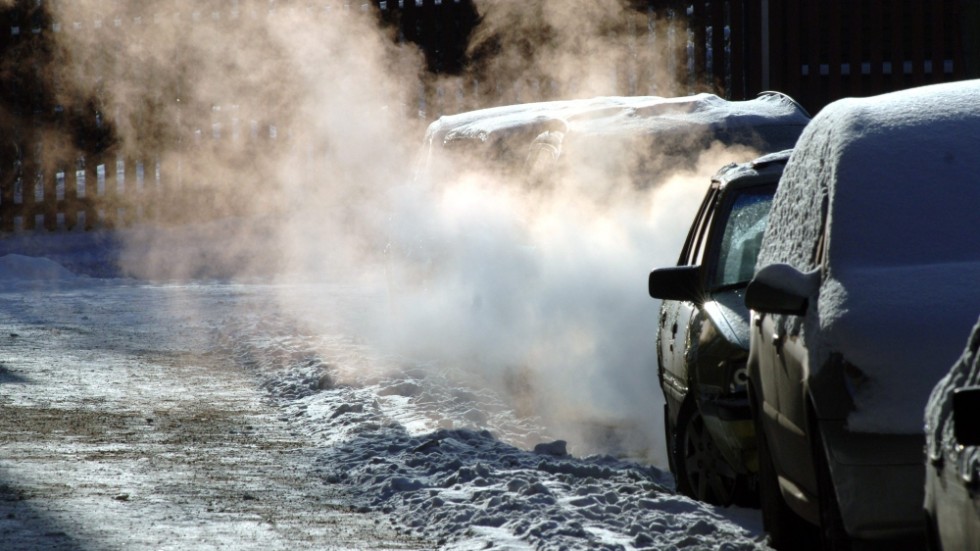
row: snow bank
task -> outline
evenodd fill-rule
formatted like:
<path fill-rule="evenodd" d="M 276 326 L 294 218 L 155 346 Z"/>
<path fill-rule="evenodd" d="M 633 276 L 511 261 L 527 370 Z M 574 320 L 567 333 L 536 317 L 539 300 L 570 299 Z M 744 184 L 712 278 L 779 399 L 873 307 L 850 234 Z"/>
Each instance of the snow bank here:
<path fill-rule="evenodd" d="M 67 281 L 77 279 L 76 275 L 59 264 L 46 258 L 33 257 L 16 254 L 8 254 L 0 257 L 0 282 L 21 282 L 25 281 L 38 282 Z"/>
<path fill-rule="evenodd" d="M 479 549 L 497 547 L 512 549 L 700 549 L 747 550 L 766 549 L 763 535 L 738 526 L 712 507 L 673 493 L 671 475 L 651 466 L 605 456 L 574 457 L 568 454 L 565 442 L 548 438 L 531 420 L 520 419 L 490 390 L 462 383 L 448 368 L 438 375 L 431 369 L 381 369 L 383 379 L 374 379 L 355 357 L 350 344 L 340 345 L 335 356 L 319 345 L 315 354 L 302 351 L 314 342 L 292 337 L 285 339 L 253 338 L 240 349 L 239 356 L 265 377 L 264 387 L 278 400 L 286 418 L 313 434 L 320 443 L 315 469 L 328 483 L 346 485 L 360 510 L 386 512 L 401 531 L 438 542 L 441 549 Z M 513 445 L 515 441 L 530 442 L 527 449 Z M 379 367 L 379 358 L 366 363 Z"/>
<path fill-rule="evenodd" d="M 35 374 L 60 378 L 59 392 L 76 390 L 68 402 L 79 402 L 101 423 L 106 412 L 125 411 L 121 426 L 145 444 L 151 415 L 157 428 L 191 396 L 204 397 L 212 390 L 186 392 L 201 377 L 223 388 L 219 402 L 228 408 L 229 445 L 239 446 L 225 454 L 201 454 L 201 446 L 185 447 L 181 461 L 194 466 L 174 479 L 189 483 L 198 466 L 209 473 L 198 493 L 182 494 L 181 484 L 160 489 L 156 470 L 146 479 L 146 464 L 90 462 L 96 471 L 81 467 L 65 477 L 127 490 L 133 501 L 112 501 L 118 508 L 88 507 L 84 525 L 101 527 L 93 548 L 113 548 L 105 543 L 142 520 L 158 518 L 153 535 L 178 527 L 177 535 L 208 543 L 231 521 L 266 532 L 269 518 L 280 519 L 269 538 L 311 537 L 323 547 L 351 544 L 350 524 L 317 525 L 300 510 L 304 504 L 333 511 L 364 510 L 375 513 L 367 519 L 390 519 L 394 528 L 446 549 L 684 549 L 765 550 L 755 510 L 755 525 L 739 526 L 723 511 L 672 493 L 670 475 L 651 466 L 604 456 L 578 457 L 534 418 L 515 410 L 512 398 L 489 388 L 460 366 L 433 367 L 390 356 L 370 347 L 344 323 L 312 329 L 291 309 L 288 316 L 274 306 L 288 293 L 312 315 L 327 306 L 334 311 L 361 311 L 378 296 L 345 286 L 223 284 L 214 281 L 175 285 L 129 284 L 114 278 L 82 293 L 7 293 L 4 312 L 22 326 L 14 338 L 29 357 L 10 348 L 18 363 L 44 366 Z M 285 448 L 290 448 L 276 465 L 292 472 L 286 479 L 266 480 L 235 458 L 248 456 L 265 470 Z M 283 426 L 268 432 L 251 385 L 260 386 Z M 236 530 L 218 541 L 255 549 L 252 532 Z M 287 429 L 295 436 L 249 456 L 249 446 L 265 446 Z M 0 261 L 49 266 L 49 261 L 21 258 Z M 194 412 L 195 421 L 206 424 L 218 418 Z M 29 396 L 44 394 L 44 385 L 29 385 Z M 348 545 L 352 548 L 378 548 L 371 540 Z M 300 491 L 300 505 L 279 506 Z M 67 506 L 55 502 L 55 509 L 77 511 L 77 499 Z M 252 512 L 275 507 L 276 514 L 268 518 Z M 135 492 L 129 486 L 143 480 L 150 484 Z M 207 493 L 220 488 L 221 498 L 214 502 Z M 250 480 L 234 478 L 244 471 Z"/>
<path fill-rule="evenodd" d="M 544 446 L 539 453 L 524 451 L 498 441 L 488 431 L 464 430 L 442 430 L 416 437 L 395 428 L 371 432 L 331 450 L 322 460 L 332 479 L 360 489 L 366 506 L 391 513 L 397 522 L 415 532 L 460 547 L 472 548 L 502 540 L 520 541 L 525 548 L 550 549 L 576 548 L 609 549 L 686 547 L 741 549 L 756 549 L 764 547 L 699 503 L 675 495 L 663 485 L 664 474 L 651 468 L 603 457 L 580 459 L 563 455 L 560 445 Z"/>
<path fill-rule="evenodd" d="M 826 219 L 828 260 L 823 286 L 810 303 L 820 305 L 807 313 L 804 332 L 811 370 L 817 370 L 836 351 L 866 374 L 870 382 L 857 390 L 856 409 L 847 422 L 852 431 L 918 433 L 929 389 L 949 368 L 960 348 L 956 340 L 967 331 L 980 308 L 980 246 L 979 187 L 975 179 L 980 170 L 980 80 L 924 87 L 870 98 L 841 100 L 826 107 L 805 130 L 785 170 L 772 210 L 758 267 L 783 261 L 806 273 L 819 267 L 815 252 Z"/>
<path fill-rule="evenodd" d="M 64 267 L 75 274 L 97 277 L 119 277 L 118 257 L 121 246 L 117 231 L 94 230 L 92 231 L 50 232 L 43 231 L 25 232 L 4 235 L 0 240 L 0 255 L 15 254 L 33 257 L 44 257 Z"/>

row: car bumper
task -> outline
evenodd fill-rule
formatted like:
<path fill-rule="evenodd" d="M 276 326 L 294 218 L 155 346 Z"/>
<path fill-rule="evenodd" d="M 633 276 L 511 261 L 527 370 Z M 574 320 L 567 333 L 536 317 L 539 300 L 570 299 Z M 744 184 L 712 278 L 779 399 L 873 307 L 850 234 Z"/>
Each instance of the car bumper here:
<path fill-rule="evenodd" d="M 845 430 L 840 421 L 821 422 L 821 429 L 829 457 L 829 464 L 845 528 L 851 536 L 863 539 L 887 539 L 922 535 L 924 531 L 922 508 L 924 497 L 925 472 L 924 439 L 923 435 L 888 435 L 855 433 Z"/>

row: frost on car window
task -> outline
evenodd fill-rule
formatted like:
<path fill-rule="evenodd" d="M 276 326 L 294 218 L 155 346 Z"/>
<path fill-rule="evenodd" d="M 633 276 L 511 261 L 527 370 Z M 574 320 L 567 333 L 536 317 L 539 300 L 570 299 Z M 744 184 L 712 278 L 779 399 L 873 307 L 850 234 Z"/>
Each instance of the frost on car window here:
<path fill-rule="evenodd" d="M 719 251 L 719 255 L 714 284 L 716 288 L 749 282 L 753 275 L 773 196 L 772 190 L 741 193 L 733 203 L 731 213 L 727 221 Z"/>

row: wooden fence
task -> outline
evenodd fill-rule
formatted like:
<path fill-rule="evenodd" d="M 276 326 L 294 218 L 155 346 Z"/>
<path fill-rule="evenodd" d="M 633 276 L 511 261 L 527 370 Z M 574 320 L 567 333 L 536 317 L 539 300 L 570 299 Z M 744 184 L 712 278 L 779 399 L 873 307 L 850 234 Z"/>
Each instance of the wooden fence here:
<path fill-rule="evenodd" d="M 970 43 L 980 32 L 977 3 L 958 0 L 853 0 L 846 2 L 816 0 L 772 1 L 768 2 L 768 34 L 762 51 L 767 53 L 761 64 L 768 72 L 760 82 L 760 87 L 768 87 L 789 93 L 814 113 L 833 100 L 849 96 L 868 96 L 922 85 L 977 77 L 977 45 Z"/>
<path fill-rule="evenodd" d="M 607 93 L 622 95 L 683 95 L 709 91 L 730 99 L 741 99 L 753 96 L 760 91 L 760 41 L 751 39 L 761 33 L 761 8 L 756 0 L 712 0 L 684 1 L 644 0 L 632 2 L 632 9 L 625 12 L 624 21 L 617 27 L 623 35 L 627 55 L 619 56 L 621 66 L 609 69 L 618 75 L 618 81 Z M 400 26 L 399 39 L 416 42 L 426 50 L 429 69 L 452 72 L 461 67 L 465 52 L 458 42 L 445 42 L 444 37 L 460 40 L 470 36 L 466 25 L 476 23 L 464 0 L 399 0 L 379 3 L 384 7 L 384 21 Z M 567 92 L 554 82 L 542 80 L 500 82 L 463 70 L 458 80 L 452 84 L 437 85 L 421 90 L 419 101 L 420 111 L 430 116 L 495 105 L 504 105 L 522 101 L 555 99 Z M 443 13 L 453 13 L 465 23 L 440 21 Z M 651 65 L 649 52 L 657 52 L 661 62 Z"/>
<path fill-rule="evenodd" d="M 629 95 L 711 91 L 732 100 L 749 99 L 766 89 L 788 93 L 814 114 L 825 105 L 841 97 L 874 95 L 920 85 L 980 77 L 980 3 L 972 0 L 709 0 L 685 1 L 641 0 L 632 2 L 638 17 L 627 28 L 638 48 L 670 52 L 675 57 L 656 69 L 670 74 L 653 76 L 639 63 L 642 57 L 626 58 L 618 93 Z M 458 50 L 438 42 L 437 0 L 397 2 L 404 37 L 430 47 L 441 56 L 429 61 L 432 66 L 454 65 Z M 483 102 L 511 103 L 518 96 L 493 82 L 473 84 L 454 91 L 428 90 L 428 103 L 436 113 L 473 105 L 461 99 L 467 96 L 483 96 Z M 654 84 L 665 80 L 680 85 L 672 90 L 662 90 Z M 550 83 L 541 83 L 534 88 L 547 91 Z M 676 48 L 676 41 L 686 42 L 687 47 Z M 451 36 L 465 35 L 456 27 Z"/>
<path fill-rule="evenodd" d="M 629 20 L 622 27 L 634 52 L 649 50 L 670 52 L 668 62 L 655 75 L 639 53 L 623 57 L 624 66 L 613 68 L 620 79 L 613 93 L 625 95 L 677 95 L 710 91 L 731 99 L 745 99 L 769 89 L 787 92 L 814 113 L 831 101 L 849 95 L 871 95 L 916 85 L 977 77 L 980 17 L 976 3 L 959 0 L 716 0 L 677 1 L 633 0 Z M 52 129 L 71 133 L 63 124 L 65 114 L 31 87 L 38 82 L 30 78 L 17 89 L 4 82 L 5 96 L 17 127 L 4 129 L 14 152 L 0 156 L 0 232 L 40 229 L 76 230 L 125 224 L 138 220 L 179 218 L 180 202 L 160 200 L 179 194 L 194 202 L 206 201 L 206 191 L 191 187 L 181 179 L 180 169 L 153 155 L 138 159 L 120 157 L 108 149 L 94 149 L 55 163 L 42 162 L 46 150 L 64 146 L 51 142 Z M 444 114 L 527 99 L 527 91 L 468 72 L 466 43 L 479 18 L 471 0 L 372 0 L 373 5 L 349 0 L 303 2 L 314 17 L 329 17 L 351 10 L 376 10 L 380 24 L 394 26 L 396 39 L 421 44 L 430 72 L 457 75 L 439 85 L 422 87 L 411 111 L 428 120 Z M 8 56 L 53 33 L 108 24 L 105 14 L 93 14 L 93 21 L 55 22 L 41 9 L 43 0 L 29 0 L 27 9 L 0 16 L 0 46 Z M 238 120 L 226 110 L 197 125 L 185 125 L 184 144 L 234 143 L 236 148 L 265 147 L 284 132 L 268 121 Z M 189 3 L 188 25 L 204 17 L 232 18 L 246 15 L 245 3 L 232 1 L 207 4 Z M 252 2 L 249 17 L 259 17 L 275 8 L 275 0 Z M 530 82 L 537 99 L 551 99 L 552 82 Z M 111 24 L 118 26 L 133 23 L 116 17 Z M 675 83 L 669 90 L 657 83 Z"/>

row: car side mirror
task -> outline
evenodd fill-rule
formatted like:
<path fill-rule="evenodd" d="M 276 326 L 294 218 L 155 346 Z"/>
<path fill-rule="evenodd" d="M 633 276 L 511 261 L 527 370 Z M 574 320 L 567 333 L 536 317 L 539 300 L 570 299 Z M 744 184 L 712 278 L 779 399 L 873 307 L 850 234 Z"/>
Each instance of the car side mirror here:
<path fill-rule="evenodd" d="M 953 395 L 953 430 L 955 439 L 958 444 L 965 446 L 980 446 L 980 387 L 967 387 L 954 390 Z"/>
<path fill-rule="evenodd" d="M 651 297 L 666 300 L 677 300 L 698 303 L 703 302 L 703 292 L 701 284 L 701 271 L 700 266 L 678 266 L 653 270 L 649 275 L 648 284 L 649 293 Z"/>
<path fill-rule="evenodd" d="M 809 297 L 814 295 L 820 284 L 820 270 L 804 273 L 787 264 L 772 264 L 761 269 L 749 283 L 745 293 L 745 303 L 748 308 L 758 312 L 779 314 L 802 315 L 807 312 Z"/>

